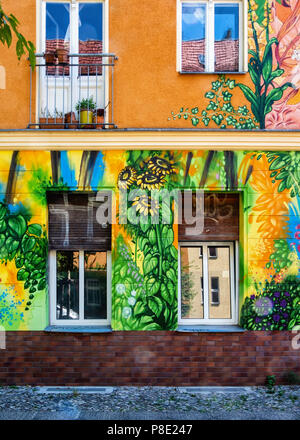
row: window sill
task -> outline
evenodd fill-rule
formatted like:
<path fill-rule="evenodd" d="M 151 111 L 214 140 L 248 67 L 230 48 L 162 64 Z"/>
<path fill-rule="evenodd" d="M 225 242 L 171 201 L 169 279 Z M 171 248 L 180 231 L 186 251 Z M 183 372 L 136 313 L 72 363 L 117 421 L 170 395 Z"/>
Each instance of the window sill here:
<path fill-rule="evenodd" d="M 188 72 L 178 71 L 179 74 L 186 75 L 225 75 L 244 75 L 248 73 L 247 71 L 241 71 L 231 72 L 233 71 L 211 72 L 206 71 L 200 72 Z"/>
<path fill-rule="evenodd" d="M 85 325 L 79 326 L 59 326 L 49 325 L 51 326 L 47 326 L 44 330 L 46 332 L 50 332 L 71 333 L 108 333 L 112 332 L 112 328 L 108 325 L 98 326 L 83 326 Z"/>
<path fill-rule="evenodd" d="M 226 333 L 243 332 L 248 331 L 236 325 L 183 325 L 179 325 L 176 331 L 179 332 L 198 332 L 217 333 L 215 332 Z"/>

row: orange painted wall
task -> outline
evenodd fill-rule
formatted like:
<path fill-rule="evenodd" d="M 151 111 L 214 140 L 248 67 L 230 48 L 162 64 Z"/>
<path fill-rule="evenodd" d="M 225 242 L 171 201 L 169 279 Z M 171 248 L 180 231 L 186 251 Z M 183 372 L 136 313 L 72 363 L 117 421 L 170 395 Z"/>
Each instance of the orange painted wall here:
<path fill-rule="evenodd" d="M 0 44 L 0 65 L 4 65 L 6 72 L 6 90 L 0 90 L 0 129 L 11 128 L 26 128 L 29 117 L 30 72 L 29 63 L 24 55 L 19 63 L 15 50 L 16 38 L 9 49 Z M 1 2 L 4 10 L 8 14 L 12 13 L 17 17 L 20 22 L 19 30 L 26 38 L 34 42 L 36 41 L 36 17 L 35 0 L 5 0 Z"/>
<path fill-rule="evenodd" d="M 185 121 L 168 121 L 171 110 L 178 111 L 182 105 L 192 107 L 200 104 L 205 92 L 210 88 L 211 81 L 216 80 L 216 75 L 181 75 L 176 72 L 176 0 L 132 0 L 124 2 L 124 0 L 110 0 L 109 23 L 109 51 L 115 53 L 119 58 L 116 65 L 115 76 L 115 97 L 114 102 L 115 122 L 119 128 L 132 127 L 189 127 Z M 26 128 L 29 121 L 29 66 L 25 56 L 18 62 L 15 52 L 15 41 L 9 50 L 0 45 L 0 64 L 6 68 L 6 90 L 0 90 L 1 105 L 0 110 L 0 129 L 19 129 Z M 36 0 L 24 0 L 17 2 L 13 0 L 2 0 L 3 7 L 6 12 L 15 14 L 21 23 L 20 30 L 26 38 L 36 43 Z M 234 102 L 244 101 L 241 91 L 237 91 Z M 231 75 L 231 78 L 242 79 L 245 83 L 245 76 Z"/>
<path fill-rule="evenodd" d="M 191 128 L 191 124 L 183 120 L 167 121 L 171 111 L 178 111 L 183 106 L 191 108 L 202 103 L 205 92 L 211 88 L 211 82 L 217 80 L 217 75 L 207 74 L 183 75 L 176 72 L 176 0 L 131 0 L 127 3 L 122 0 L 110 0 L 110 51 L 115 53 L 120 58 L 117 62 L 115 84 L 115 114 L 118 127 L 180 127 Z M 242 105 L 247 103 L 240 90 L 236 90 L 232 103 Z M 230 78 L 247 83 L 248 75 L 230 75 Z"/>
<path fill-rule="evenodd" d="M 109 0 L 109 51 L 115 53 L 119 58 L 116 63 L 114 104 L 115 122 L 119 128 L 132 127 L 163 127 L 168 128 L 177 127 L 192 128 L 191 123 L 183 120 L 168 120 L 171 111 L 178 112 L 180 108 L 199 106 L 203 108 L 208 104 L 203 95 L 211 88 L 211 82 L 217 80 L 217 75 L 207 74 L 181 75 L 176 70 L 176 0 Z M 0 90 L 0 128 L 26 128 L 29 120 L 29 66 L 25 56 L 19 63 L 15 53 L 15 41 L 9 50 L 0 45 L 0 64 L 6 68 L 6 90 Z M 2 0 L 5 11 L 14 13 L 21 23 L 20 30 L 29 39 L 36 43 L 36 0 Z M 232 100 L 234 106 L 246 104 L 250 107 L 240 89 L 236 86 Z M 248 74 L 237 75 L 229 74 L 230 78 L 254 88 Z M 285 15 L 292 14 L 291 9 L 275 4 L 279 19 L 283 22 L 287 19 Z"/>

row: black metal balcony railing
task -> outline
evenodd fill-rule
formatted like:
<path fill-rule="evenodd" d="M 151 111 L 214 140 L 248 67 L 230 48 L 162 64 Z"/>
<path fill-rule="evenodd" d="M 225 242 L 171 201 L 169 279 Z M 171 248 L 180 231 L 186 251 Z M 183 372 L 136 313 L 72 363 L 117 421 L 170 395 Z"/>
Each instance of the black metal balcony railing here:
<path fill-rule="evenodd" d="M 116 128 L 114 121 L 114 69 L 117 58 L 114 54 L 93 53 L 85 54 L 66 54 L 63 62 L 53 55 L 51 60 L 44 54 L 36 54 L 37 62 L 35 72 L 30 68 L 30 106 L 29 111 L 30 117 L 28 128 L 55 129 L 75 129 L 88 128 L 93 129 Z M 36 106 L 34 111 L 37 115 L 35 119 L 32 115 L 35 104 Z M 34 87 L 34 78 L 36 78 L 36 87 Z"/>

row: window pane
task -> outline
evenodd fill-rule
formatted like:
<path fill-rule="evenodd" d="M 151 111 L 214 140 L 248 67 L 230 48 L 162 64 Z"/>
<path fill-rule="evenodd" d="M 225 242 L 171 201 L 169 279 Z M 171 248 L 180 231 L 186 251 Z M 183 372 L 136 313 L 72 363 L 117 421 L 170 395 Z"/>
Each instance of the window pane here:
<path fill-rule="evenodd" d="M 202 247 L 181 247 L 181 318 L 203 319 L 203 270 Z"/>
<path fill-rule="evenodd" d="M 214 45 L 215 53 L 215 71 L 239 71 L 239 4 L 215 4 L 215 41 Z"/>
<path fill-rule="evenodd" d="M 199 3 L 183 3 L 182 8 L 182 72 L 197 72 L 205 71 L 206 60 L 205 59 L 206 29 L 206 5 Z"/>
<path fill-rule="evenodd" d="M 208 259 L 208 275 L 210 280 L 209 285 L 209 299 L 210 297 L 209 306 L 209 318 L 214 319 L 231 319 L 231 297 L 230 274 L 230 248 L 225 246 L 226 247 L 216 247 L 217 252 L 216 253 L 217 257 L 212 259 Z"/>
<path fill-rule="evenodd" d="M 84 257 L 84 275 L 85 279 L 84 302 L 84 319 L 107 319 L 107 290 L 106 285 L 107 281 L 107 263 L 106 252 L 85 252 Z"/>
<path fill-rule="evenodd" d="M 92 53 L 103 53 L 103 40 L 102 17 L 102 3 L 79 3 L 79 53 L 83 54 Z M 99 65 L 102 61 L 99 57 L 81 57 L 79 61 L 81 66 L 89 64 L 90 66 L 80 67 L 80 75 L 93 75 L 102 73 L 102 68 L 95 65 Z"/>
<path fill-rule="evenodd" d="M 66 49 L 69 53 L 70 47 L 70 18 L 69 3 L 51 3 L 47 2 L 46 7 L 46 52 L 52 53 L 59 49 Z M 63 75 L 61 74 L 68 75 L 69 73 L 69 68 L 62 66 L 57 67 L 47 66 L 47 74 L 50 75 Z"/>
<path fill-rule="evenodd" d="M 211 277 L 211 303 L 214 304 L 219 303 L 219 278 L 217 277 Z"/>
<path fill-rule="evenodd" d="M 79 319 L 79 252 L 69 251 L 57 251 L 56 255 L 57 265 L 57 319 Z"/>
<path fill-rule="evenodd" d="M 217 248 L 215 247 L 211 247 L 210 245 L 209 250 L 209 258 L 217 258 Z"/>

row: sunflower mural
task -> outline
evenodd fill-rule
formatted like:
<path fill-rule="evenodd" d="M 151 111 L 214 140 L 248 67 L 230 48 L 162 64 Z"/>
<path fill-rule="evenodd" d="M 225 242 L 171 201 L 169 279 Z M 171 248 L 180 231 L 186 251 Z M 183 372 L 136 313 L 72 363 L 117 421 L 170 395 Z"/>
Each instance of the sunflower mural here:
<path fill-rule="evenodd" d="M 118 188 L 130 190 L 133 195 L 129 201 L 127 210 L 129 222 L 125 225 L 117 238 L 117 244 L 114 259 L 114 270 L 113 281 L 114 285 L 113 318 L 113 327 L 117 329 L 134 330 L 174 330 L 177 326 L 177 250 L 174 244 L 174 232 L 173 228 L 174 214 L 169 206 L 163 206 L 163 201 L 156 199 L 151 190 L 171 189 L 174 185 L 176 180 L 174 158 L 171 153 L 166 153 L 164 158 L 154 152 L 134 152 L 128 153 L 127 165 L 120 173 L 118 177 Z M 162 223 L 166 216 L 170 217 L 168 224 Z M 135 221 L 137 214 L 140 222 Z M 126 233 L 126 241 L 123 233 Z"/>

